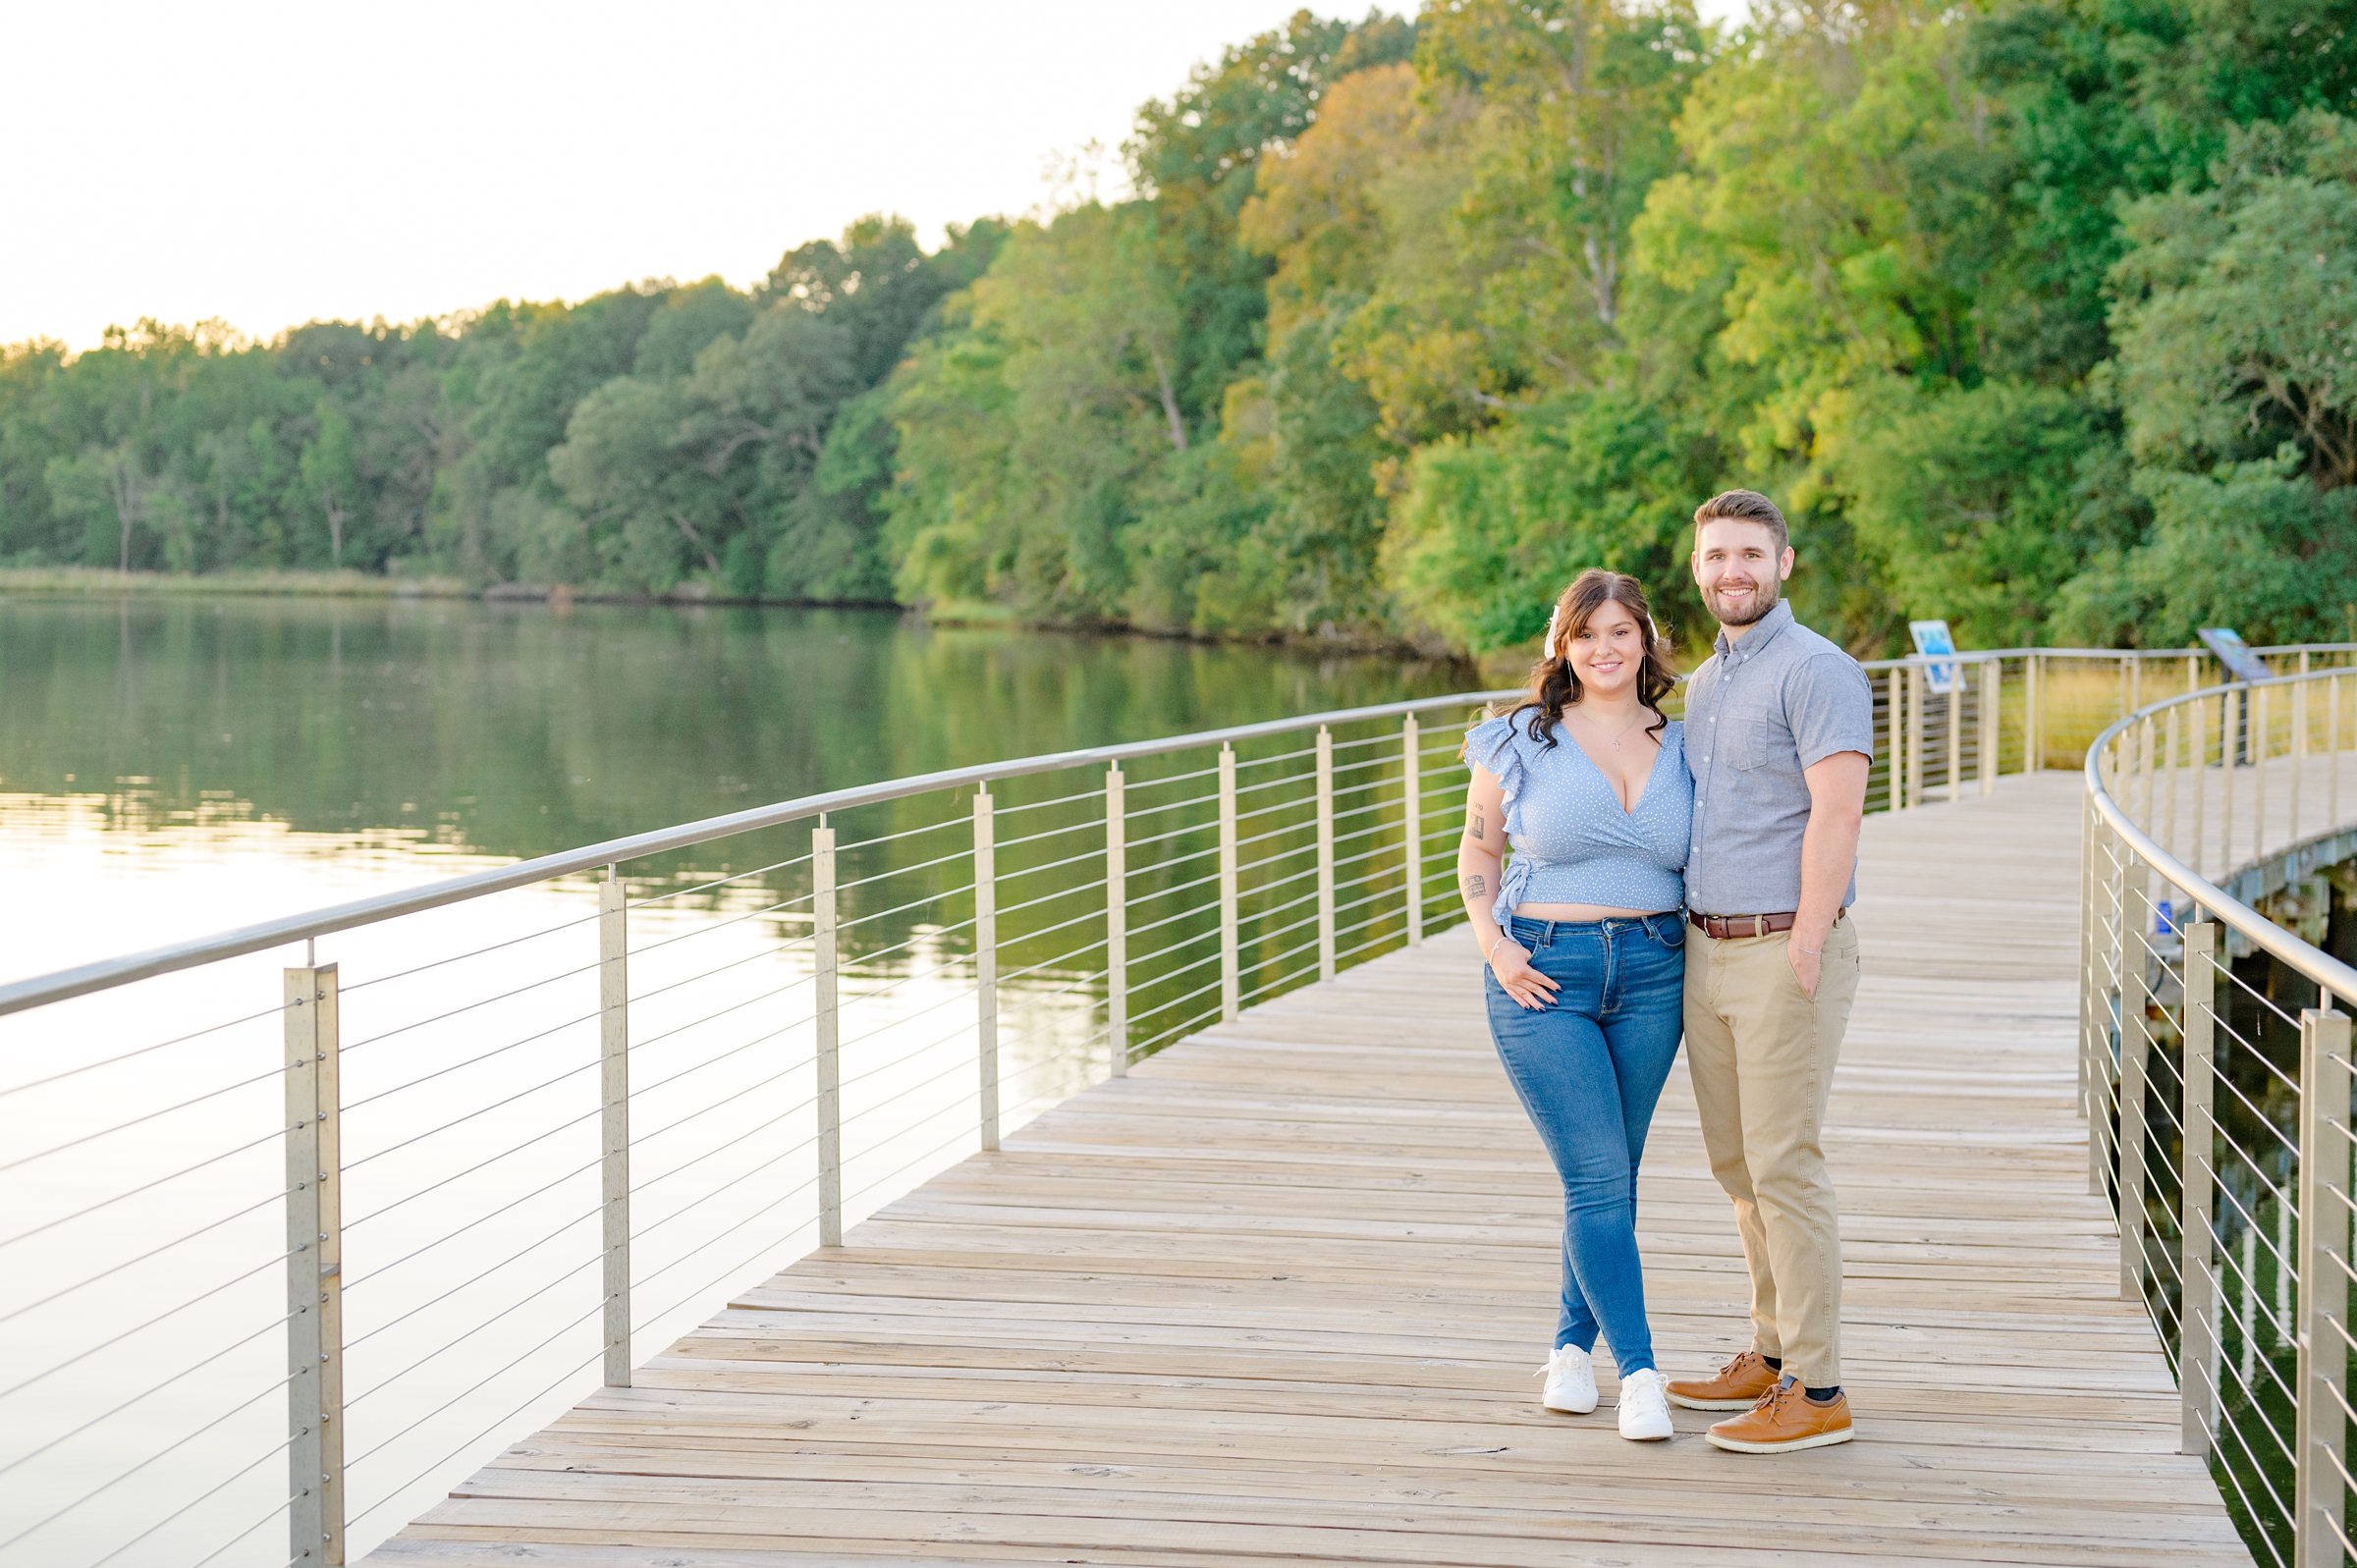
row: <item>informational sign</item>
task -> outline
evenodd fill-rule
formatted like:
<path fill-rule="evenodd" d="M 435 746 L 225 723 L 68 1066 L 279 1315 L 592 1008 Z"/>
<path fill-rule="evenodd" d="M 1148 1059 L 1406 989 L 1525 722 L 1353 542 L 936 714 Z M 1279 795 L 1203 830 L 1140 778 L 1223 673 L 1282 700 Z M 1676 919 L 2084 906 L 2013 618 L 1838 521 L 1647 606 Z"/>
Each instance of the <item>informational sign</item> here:
<path fill-rule="evenodd" d="M 2261 658 L 2251 650 L 2238 633 L 2231 628 L 2200 628 L 2198 634 L 2232 678 L 2243 682 L 2270 679 L 2271 673 Z"/>
<path fill-rule="evenodd" d="M 1909 627 L 1918 654 L 1937 661 L 1957 651 L 1947 622 L 1944 620 L 1910 621 Z M 1946 695 L 1956 689 L 1960 671 L 1959 664 L 1949 659 L 1945 662 L 1934 662 L 1923 667 L 1928 689 L 1932 694 Z"/>

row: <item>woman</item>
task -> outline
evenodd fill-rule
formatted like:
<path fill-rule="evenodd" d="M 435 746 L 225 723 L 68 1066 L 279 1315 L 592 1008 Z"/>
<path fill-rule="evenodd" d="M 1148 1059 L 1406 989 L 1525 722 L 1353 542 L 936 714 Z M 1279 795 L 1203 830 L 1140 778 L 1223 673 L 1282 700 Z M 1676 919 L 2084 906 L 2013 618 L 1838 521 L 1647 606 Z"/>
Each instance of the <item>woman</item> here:
<path fill-rule="evenodd" d="M 1526 697 L 1470 729 L 1465 751 L 1473 773 L 1457 865 L 1461 892 L 1487 961 L 1485 988 L 1490 1028 L 1507 1073 L 1561 1176 L 1565 1196 L 1561 1309 L 1553 1353 L 1541 1371 L 1547 1408 L 1584 1415 L 1598 1404 L 1591 1355 L 1601 1329 L 1619 1372 L 1618 1429 L 1625 1438 L 1656 1441 L 1672 1435 L 1663 1377 L 1654 1364 L 1634 1226 L 1636 1177 L 1648 1126 L 1680 1041 L 1684 955 L 1683 882 L 1694 797 L 1679 727 L 1659 709 L 1675 680 L 1636 579 L 1590 568 L 1560 599 Z"/>

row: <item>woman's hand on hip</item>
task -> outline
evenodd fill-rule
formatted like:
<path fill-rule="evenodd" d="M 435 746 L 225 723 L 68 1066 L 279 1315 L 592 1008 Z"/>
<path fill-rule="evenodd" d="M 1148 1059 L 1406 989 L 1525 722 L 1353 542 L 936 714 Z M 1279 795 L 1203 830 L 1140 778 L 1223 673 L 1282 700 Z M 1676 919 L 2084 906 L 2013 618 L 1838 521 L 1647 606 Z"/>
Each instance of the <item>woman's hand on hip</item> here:
<path fill-rule="evenodd" d="M 1530 954 L 1509 936 L 1502 936 L 1490 951 L 1489 966 L 1503 990 L 1521 1006 L 1535 1010 L 1544 1008 L 1552 1000 L 1559 987 L 1558 983 L 1535 968 L 1530 961 Z"/>

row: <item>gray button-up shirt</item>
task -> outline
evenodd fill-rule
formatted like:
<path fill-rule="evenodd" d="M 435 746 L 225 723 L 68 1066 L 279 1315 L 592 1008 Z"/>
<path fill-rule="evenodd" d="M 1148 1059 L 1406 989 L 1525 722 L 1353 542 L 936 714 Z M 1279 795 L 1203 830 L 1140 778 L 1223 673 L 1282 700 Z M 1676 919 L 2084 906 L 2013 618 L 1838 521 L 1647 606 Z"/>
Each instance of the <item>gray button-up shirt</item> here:
<path fill-rule="evenodd" d="M 1874 755 L 1873 687 L 1859 665 L 1831 640 L 1795 622 L 1788 603 L 1781 602 L 1737 640 L 1721 631 L 1713 656 L 1685 682 L 1685 745 L 1696 790 L 1686 886 L 1689 908 L 1705 914 L 1735 915 L 1793 911 L 1799 902 L 1802 841 L 1812 804 L 1803 770 L 1843 750 Z M 1842 903 L 1856 899 L 1854 873 Z"/>

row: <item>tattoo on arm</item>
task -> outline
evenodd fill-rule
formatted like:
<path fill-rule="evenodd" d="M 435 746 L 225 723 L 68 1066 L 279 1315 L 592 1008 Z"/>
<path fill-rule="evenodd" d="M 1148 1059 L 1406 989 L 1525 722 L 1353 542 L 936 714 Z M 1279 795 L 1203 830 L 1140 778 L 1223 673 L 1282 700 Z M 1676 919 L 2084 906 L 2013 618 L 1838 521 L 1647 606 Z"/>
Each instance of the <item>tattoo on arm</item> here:
<path fill-rule="evenodd" d="M 1479 840 L 1485 837 L 1486 824 L 1484 816 L 1478 811 L 1474 811 L 1470 816 L 1470 835 Z"/>
<path fill-rule="evenodd" d="M 1486 878 L 1476 875 L 1465 879 L 1466 890 L 1470 895 L 1477 897 L 1482 896 L 1486 890 Z"/>

